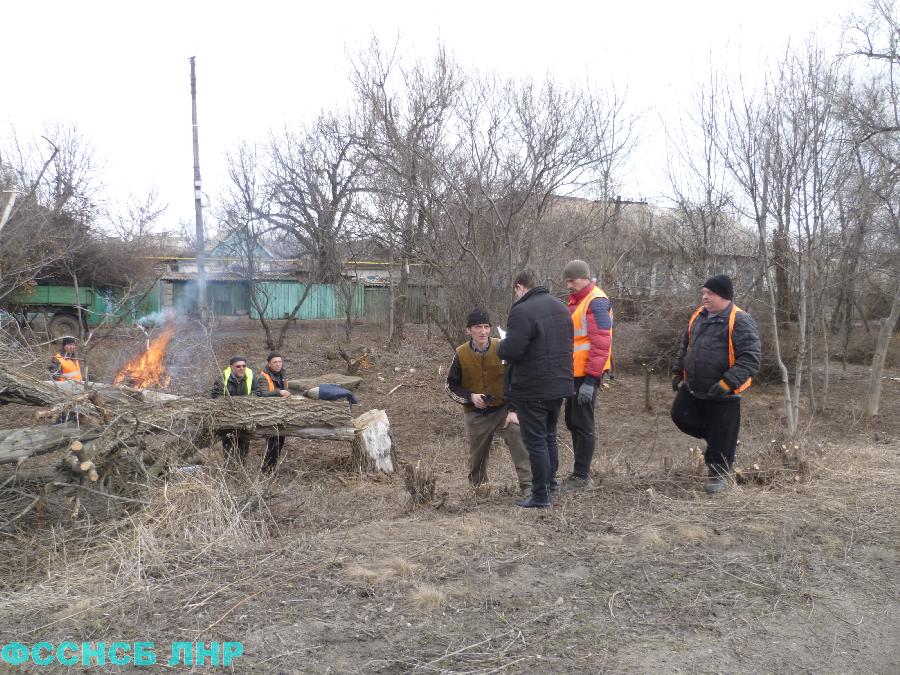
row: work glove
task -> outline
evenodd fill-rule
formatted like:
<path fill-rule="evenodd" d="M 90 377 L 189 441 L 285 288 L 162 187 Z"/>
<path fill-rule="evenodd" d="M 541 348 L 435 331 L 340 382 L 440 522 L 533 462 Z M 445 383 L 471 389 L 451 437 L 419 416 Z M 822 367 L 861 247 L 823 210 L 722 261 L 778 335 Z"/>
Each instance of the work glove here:
<path fill-rule="evenodd" d="M 683 376 L 679 374 L 674 374 L 672 381 L 672 390 L 677 393 L 681 387 L 683 380 Z"/>
<path fill-rule="evenodd" d="M 506 338 L 507 333 L 502 327 L 498 326 L 497 327 L 498 334 L 501 339 L 501 340 Z"/>
<path fill-rule="evenodd" d="M 577 400 L 579 404 L 586 405 L 592 405 L 595 389 L 595 385 L 585 382 L 581 384 L 577 393 Z"/>
<path fill-rule="evenodd" d="M 712 385 L 709 390 L 707 395 L 711 398 L 719 398 L 728 396 L 731 394 L 731 390 L 723 380 L 720 380 Z"/>

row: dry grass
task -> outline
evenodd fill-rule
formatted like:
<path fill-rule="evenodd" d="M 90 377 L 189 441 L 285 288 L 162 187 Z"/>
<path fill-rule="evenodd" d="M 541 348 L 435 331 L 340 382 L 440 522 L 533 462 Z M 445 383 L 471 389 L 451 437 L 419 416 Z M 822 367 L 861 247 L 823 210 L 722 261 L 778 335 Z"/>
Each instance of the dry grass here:
<path fill-rule="evenodd" d="M 418 585 L 410 595 L 410 599 L 414 606 L 420 609 L 427 610 L 436 610 L 442 608 L 447 602 L 447 597 L 445 592 L 440 588 L 428 585 Z"/>

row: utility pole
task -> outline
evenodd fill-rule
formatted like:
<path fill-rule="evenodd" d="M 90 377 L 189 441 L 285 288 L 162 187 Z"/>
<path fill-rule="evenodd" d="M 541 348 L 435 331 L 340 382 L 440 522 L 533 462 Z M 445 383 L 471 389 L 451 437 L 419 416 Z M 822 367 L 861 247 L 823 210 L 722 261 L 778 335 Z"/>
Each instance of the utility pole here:
<path fill-rule="evenodd" d="M 199 164 L 199 152 L 197 110 L 195 57 L 190 57 L 192 112 L 192 123 L 193 145 L 195 209 L 196 235 L 196 260 L 197 264 L 198 308 L 201 321 L 205 323 L 208 319 L 208 310 L 206 288 L 205 259 L 205 240 L 202 213 L 202 199 L 201 180 Z"/>

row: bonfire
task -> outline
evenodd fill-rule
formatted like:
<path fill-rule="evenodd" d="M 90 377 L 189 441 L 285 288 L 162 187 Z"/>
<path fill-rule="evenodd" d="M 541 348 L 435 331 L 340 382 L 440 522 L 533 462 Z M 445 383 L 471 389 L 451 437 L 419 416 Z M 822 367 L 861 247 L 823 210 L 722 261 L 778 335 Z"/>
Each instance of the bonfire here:
<path fill-rule="evenodd" d="M 162 333 L 149 342 L 146 350 L 126 363 L 114 378 L 114 384 L 124 384 L 139 389 L 146 389 L 151 387 L 160 388 L 165 387 L 170 383 L 171 379 L 164 365 L 164 361 L 168 345 L 175 331 L 175 326 L 170 324 L 165 327 Z"/>

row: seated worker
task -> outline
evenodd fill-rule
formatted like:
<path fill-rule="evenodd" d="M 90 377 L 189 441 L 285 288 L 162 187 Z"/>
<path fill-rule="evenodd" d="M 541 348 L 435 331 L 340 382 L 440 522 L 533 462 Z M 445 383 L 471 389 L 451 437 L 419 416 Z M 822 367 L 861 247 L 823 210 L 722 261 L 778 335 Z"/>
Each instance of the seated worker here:
<path fill-rule="evenodd" d="M 457 348 L 446 379 L 446 386 L 451 399 L 465 406 L 465 422 L 469 445 L 469 482 L 476 487 L 487 482 L 487 470 L 491 446 L 495 434 L 499 433 L 509 449 L 516 472 L 521 493 L 527 496 L 531 488 L 531 471 L 528 453 L 523 442 L 516 413 L 503 398 L 505 367 L 497 353 L 498 338 L 490 338 L 491 321 L 487 311 L 475 309 L 468 316 L 466 330 L 471 339 Z"/>

